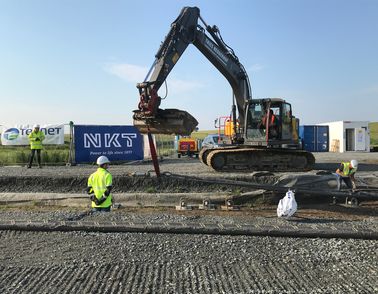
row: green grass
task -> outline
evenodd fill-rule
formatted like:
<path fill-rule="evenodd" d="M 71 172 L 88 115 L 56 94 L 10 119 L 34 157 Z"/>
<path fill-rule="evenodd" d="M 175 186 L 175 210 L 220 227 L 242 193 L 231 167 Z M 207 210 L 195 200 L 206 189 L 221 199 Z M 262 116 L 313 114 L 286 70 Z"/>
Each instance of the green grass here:
<path fill-rule="evenodd" d="M 373 146 L 378 146 L 378 122 L 371 122 L 373 123 L 369 123 L 370 135 L 370 145 Z"/>
<path fill-rule="evenodd" d="M 216 129 L 212 130 L 207 130 L 195 132 L 194 131 L 191 135 L 192 138 L 199 139 L 203 140 L 207 135 L 212 134 L 217 134 L 218 132 L 218 130 Z"/>
<path fill-rule="evenodd" d="M 30 152 L 29 146 L 0 146 L 0 165 L 23 165 L 28 163 Z M 69 150 L 68 146 L 63 148 L 63 147 L 56 148 L 56 146 L 45 146 L 41 153 L 42 161 L 43 164 L 50 164 L 59 165 L 64 164 L 68 161 Z"/>
<path fill-rule="evenodd" d="M 30 152 L 30 146 L 12 146 L 0 145 L 0 165 L 24 165 L 28 163 Z M 42 161 L 43 164 L 60 165 L 66 164 L 68 160 L 70 140 L 68 135 L 65 135 L 65 144 L 61 145 L 45 145 L 41 153 Z"/>
<path fill-rule="evenodd" d="M 30 152 L 29 146 L 6 146 L 0 145 L 0 165 L 22 165 L 27 164 Z M 59 165 L 64 164 L 68 161 L 69 147 L 69 137 L 65 136 L 65 145 L 45 145 L 42 154 L 42 160 L 43 164 Z M 163 157 L 172 156 L 176 154 L 177 152 L 174 147 L 175 136 L 171 135 L 156 135 L 156 143 L 158 156 Z M 370 143 L 372 147 L 378 146 L 378 122 L 369 123 L 370 135 L 371 140 Z M 217 128 L 212 130 L 206 130 L 194 132 L 191 135 L 192 138 L 202 140 L 208 135 L 218 133 Z"/>

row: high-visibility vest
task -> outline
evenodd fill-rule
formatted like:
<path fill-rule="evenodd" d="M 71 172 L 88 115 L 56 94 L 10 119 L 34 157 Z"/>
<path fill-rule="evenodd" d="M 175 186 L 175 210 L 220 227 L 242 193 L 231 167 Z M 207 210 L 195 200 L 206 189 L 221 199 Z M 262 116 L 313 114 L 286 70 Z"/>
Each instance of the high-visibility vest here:
<path fill-rule="evenodd" d="M 104 195 L 104 193 L 107 189 L 107 187 L 112 186 L 112 175 L 105 169 L 101 167 L 99 167 L 96 172 L 92 173 L 88 179 L 88 187 L 92 187 L 94 193 L 96 198 L 99 199 Z M 112 202 L 112 197 L 111 193 L 110 193 L 105 201 L 99 205 L 97 205 L 92 200 L 92 208 L 97 207 L 106 208 L 111 206 Z"/>
<path fill-rule="evenodd" d="M 273 113 L 271 116 L 270 114 L 270 122 L 269 126 L 275 126 L 276 121 L 276 117 Z"/>
<path fill-rule="evenodd" d="M 42 142 L 45 138 L 45 136 L 43 132 L 41 131 L 37 131 L 39 132 L 32 131 L 28 136 L 30 144 L 30 148 L 33 149 L 42 149 Z"/>
<path fill-rule="evenodd" d="M 355 168 L 350 168 L 350 163 L 348 162 L 342 162 L 343 167 L 343 171 L 342 171 L 344 176 L 346 177 L 349 176 L 357 171 L 357 169 Z"/>
<path fill-rule="evenodd" d="M 269 118 L 269 122 L 267 119 L 268 117 L 267 113 L 263 118 L 263 125 L 266 126 L 267 124 L 267 120 L 268 122 L 269 127 L 276 126 L 277 119 L 275 115 L 274 114 L 270 114 Z"/>

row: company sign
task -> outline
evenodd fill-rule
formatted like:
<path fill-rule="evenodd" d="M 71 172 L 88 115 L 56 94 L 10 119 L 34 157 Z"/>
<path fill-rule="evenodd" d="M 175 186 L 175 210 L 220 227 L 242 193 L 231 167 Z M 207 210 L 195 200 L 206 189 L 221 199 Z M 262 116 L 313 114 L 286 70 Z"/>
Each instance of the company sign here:
<path fill-rule="evenodd" d="M 104 155 L 108 157 L 110 161 L 139 160 L 143 160 L 143 137 L 134 126 L 106 126 L 84 125 L 75 125 L 74 128 L 75 152 L 75 160 L 77 163 L 86 162 L 95 162 L 99 156 Z"/>
<path fill-rule="evenodd" d="M 1 140 L 1 145 L 29 145 L 28 135 L 33 131 L 32 125 L 23 125 L 19 126 L 13 127 L 4 126 L 2 127 Z M 43 141 L 43 145 L 55 145 L 64 144 L 64 125 L 41 125 L 40 129 L 45 135 L 45 140 Z"/>

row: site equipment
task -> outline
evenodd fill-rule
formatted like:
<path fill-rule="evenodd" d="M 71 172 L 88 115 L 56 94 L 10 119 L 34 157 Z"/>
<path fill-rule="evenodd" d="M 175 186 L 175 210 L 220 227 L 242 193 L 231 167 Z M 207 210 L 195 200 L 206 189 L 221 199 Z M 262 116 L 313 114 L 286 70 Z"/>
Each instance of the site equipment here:
<path fill-rule="evenodd" d="M 218 129 L 218 133 L 219 137 L 222 135 L 232 137 L 234 134 L 234 129 L 238 129 L 233 126 L 234 122 L 232 120 L 231 116 L 221 116 L 215 120 L 214 128 Z"/>
<path fill-rule="evenodd" d="M 198 140 L 193 138 L 187 137 L 183 137 L 178 140 L 177 149 L 177 154 L 178 158 L 185 155 L 190 156 L 195 156 L 197 159 L 200 151 L 199 148 Z"/>
<path fill-rule="evenodd" d="M 153 133 L 189 135 L 195 128 L 198 123 L 195 118 L 185 111 L 174 109 L 160 109 L 161 98 L 158 94 L 159 89 L 189 44 L 194 44 L 199 50 L 221 73 L 229 82 L 233 90 L 234 102 L 231 110 L 234 132 L 229 144 L 210 149 L 203 148 L 200 153 L 200 160 L 217 171 L 238 170 L 298 171 L 312 170 L 315 160 L 314 156 L 310 153 L 300 149 L 298 140 L 294 140 L 293 119 L 291 104 L 279 98 L 252 99 L 250 84 L 247 72 L 232 49 L 223 40 L 217 26 L 208 26 L 201 16 L 199 8 L 195 7 L 184 7 L 178 17 L 172 24 L 169 32 L 155 56 L 155 60 L 144 81 L 137 84 L 140 96 L 138 110 L 134 110 L 134 125 L 143 133 Z M 204 27 L 198 24 L 199 19 Z"/>

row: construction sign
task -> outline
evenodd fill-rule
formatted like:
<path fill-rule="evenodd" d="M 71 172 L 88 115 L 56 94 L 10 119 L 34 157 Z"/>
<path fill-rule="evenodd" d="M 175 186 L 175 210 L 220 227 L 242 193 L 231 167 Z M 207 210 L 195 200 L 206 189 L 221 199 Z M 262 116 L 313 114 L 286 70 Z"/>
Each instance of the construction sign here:
<path fill-rule="evenodd" d="M 3 126 L 3 131 L 1 134 L 1 145 L 29 145 L 29 141 L 28 136 L 33 130 L 33 125 L 18 125 L 14 127 Z M 59 145 L 64 144 L 64 124 L 60 125 L 41 125 L 40 129 L 45 135 L 45 140 L 43 141 L 43 145 Z"/>
<path fill-rule="evenodd" d="M 110 161 L 143 160 L 143 137 L 134 126 L 110 126 L 88 125 L 74 125 L 74 132 L 75 154 L 75 163 L 88 162 L 95 162 L 98 157 L 103 155 L 108 157 Z"/>

